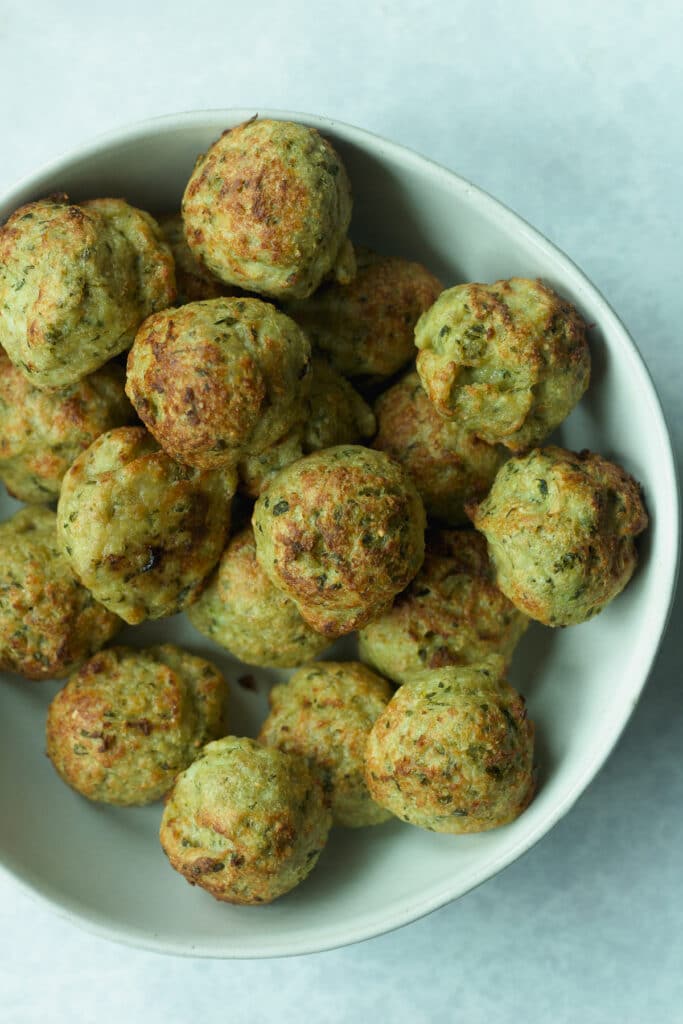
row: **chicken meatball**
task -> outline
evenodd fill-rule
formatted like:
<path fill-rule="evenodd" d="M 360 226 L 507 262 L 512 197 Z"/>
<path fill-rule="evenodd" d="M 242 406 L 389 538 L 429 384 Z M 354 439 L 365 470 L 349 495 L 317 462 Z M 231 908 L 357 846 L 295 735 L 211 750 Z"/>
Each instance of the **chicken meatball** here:
<path fill-rule="evenodd" d="M 63 678 L 108 642 L 122 626 L 121 620 L 96 601 L 90 593 L 76 581 L 58 545 L 55 513 L 41 506 L 23 508 L 10 519 L 0 524 L 0 669 L 18 673 L 30 679 Z"/>
<path fill-rule="evenodd" d="M 252 119 L 225 132 L 197 162 L 183 196 L 182 211 L 188 245 L 198 260 L 223 282 L 274 298 L 304 298 L 312 293 L 328 273 L 346 283 L 355 272 L 355 261 L 347 234 L 352 208 L 351 188 L 346 171 L 336 151 L 315 129 L 286 121 Z"/>
<path fill-rule="evenodd" d="M 270 693 L 271 710 L 260 731 L 259 740 L 267 745 L 305 757 L 323 780 L 326 790 L 330 793 L 333 819 L 336 824 L 349 827 L 359 827 L 380 824 L 392 816 L 371 799 L 364 778 L 364 755 L 370 729 L 391 698 L 393 689 L 385 680 L 357 662 L 340 663 L 323 661 L 299 670 L 285 683 L 275 686 Z"/>
<path fill-rule="evenodd" d="M 628 584 L 638 560 L 634 539 L 647 527 L 648 520 L 638 484 L 623 468 L 588 450 L 578 454 L 551 446 L 512 459 L 501 468 L 485 501 L 469 509 L 474 525 L 486 538 L 498 586 L 518 608 L 532 618 L 552 627 L 580 624 L 598 613 Z"/>
<path fill-rule="evenodd" d="M 286 893 L 303 881 L 314 867 L 327 840 L 331 824 L 331 815 L 321 783 L 304 759 L 262 745 L 250 739 L 229 736 L 208 744 L 189 768 L 180 774 L 165 806 L 159 838 L 172 867 L 194 885 L 199 885 L 219 900 L 236 904 L 266 904 Z"/>
<path fill-rule="evenodd" d="M 192 302 L 212 299 L 236 294 L 240 290 L 228 287 L 208 271 L 195 257 L 188 246 L 181 213 L 160 217 L 159 224 L 166 242 L 170 248 L 174 259 L 177 295 L 175 304 L 182 305 Z"/>
<path fill-rule="evenodd" d="M 465 284 L 446 290 L 420 319 L 415 330 L 415 343 L 420 351 L 417 360 L 418 373 L 429 396 L 441 417 L 458 421 L 462 427 L 490 444 L 501 443 L 517 453 L 543 441 L 568 415 L 588 387 L 590 372 L 590 355 L 586 338 L 586 326 L 575 309 L 539 281 L 514 278 L 491 284 Z"/>
<path fill-rule="evenodd" d="M 494 661 L 478 665 L 422 671 L 399 689 L 372 728 L 366 751 L 366 780 L 372 798 L 405 822 L 433 831 L 458 834 L 485 831 L 511 822 L 528 806 L 534 791 L 533 762 L 534 728 L 527 715 L 524 699 L 500 677 Z"/>
<path fill-rule="evenodd" d="M 221 471 L 202 471 L 174 463 L 141 427 L 123 427 L 102 435 L 74 462 L 64 478 L 57 511 L 59 540 L 63 553 L 76 576 L 102 604 L 131 624 L 177 613 L 193 601 L 222 553 L 229 528 L 230 501 L 235 488 L 235 477 Z"/>
<path fill-rule="evenodd" d="M 307 456 L 278 473 L 256 503 L 253 520 L 258 561 L 275 586 L 295 601 L 304 619 L 316 630 L 330 637 L 340 636 L 362 626 L 387 608 L 395 595 L 406 586 L 417 572 L 423 560 L 425 515 L 417 490 L 399 465 L 383 454 L 358 446 L 338 446 Z"/>
<path fill-rule="evenodd" d="M 131 344 L 139 324 L 148 315 L 173 303 L 175 296 L 174 260 L 154 218 L 118 199 L 95 199 L 76 205 L 60 194 L 23 206 L 14 213 L 0 231 L 0 339 L 10 359 L 35 387 L 48 390 L 68 387 L 94 371 Z"/>
<path fill-rule="evenodd" d="M 50 703 L 47 719 L 47 754 L 63 781 L 90 800 L 119 805 L 143 805 L 158 799 L 171 788 L 176 774 L 188 766 L 205 743 L 221 735 L 223 703 L 227 695 L 227 685 L 214 665 L 170 644 L 139 651 L 121 647 L 104 650 L 84 664 Z"/>

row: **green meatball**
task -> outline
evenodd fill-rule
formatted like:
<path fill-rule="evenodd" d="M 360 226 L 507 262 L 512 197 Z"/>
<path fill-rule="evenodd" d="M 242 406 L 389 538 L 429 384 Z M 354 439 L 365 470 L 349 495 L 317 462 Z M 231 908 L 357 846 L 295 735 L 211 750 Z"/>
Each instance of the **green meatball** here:
<path fill-rule="evenodd" d="M 188 303 L 237 294 L 239 290 L 225 285 L 210 273 L 194 256 L 188 246 L 181 213 L 163 216 L 158 221 L 166 242 L 170 248 L 174 259 L 177 291 L 176 304 L 183 305 Z"/>

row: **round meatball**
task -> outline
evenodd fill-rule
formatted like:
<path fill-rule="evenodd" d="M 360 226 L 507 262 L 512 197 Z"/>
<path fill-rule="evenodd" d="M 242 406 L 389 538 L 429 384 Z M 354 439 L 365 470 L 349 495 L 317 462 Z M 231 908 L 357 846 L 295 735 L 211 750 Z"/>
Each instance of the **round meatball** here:
<path fill-rule="evenodd" d="M 382 612 L 418 571 L 423 559 L 425 516 L 420 496 L 402 468 L 382 453 L 357 446 L 338 446 L 307 456 L 278 473 L 256 503 L 253 520 L 258 560 L 275 586 L 296 602 L 304 619 L 316 630 L 332 638 L 352 631 Z"/>
<path fill-rule="evenodd" d="M 373 799 L 406 822 L 432 831 L 458 834 L 484 831 L 512 822 L 526 807 L 534 794 L 533 755 L 534 726 L 527 717 L 524 699 L 500 677 L 494 663 L 423 671 L 398 690 L 370 733 L 366 753 L 366 781 Z"/>
<path fill-rule="evenodd" d="M 634 538 L 646 528 L 648 520 L 638 484 L 625 470 L 599 455 L 586 451 L 577 454 L 557 447 L 547 447 L 510 460 L 501 468 L 485 501 L 469 510 L 474 525 L 485 535 L 498 586 L 517 607 L 532 618 L 552 627 L 580 624 L 598 613 L 627 585 L 638 561 Z"/>
<path fill-rule="evenodd" d="M 352 283 L 344 286 L 333 284 L 323 286 L 311 299 L 286 305 L 287 311 L 304 329 L 314 347 L 320 349 L 336 370 L 348 377 L 385 378 L 397 372 L 414 357 L 414 327 L 421 314 L 432 306 L 442 290 L 441 282 L 420 264 L 397 258 L 380 256 L 364 248 L 357 253 L 357 275 Z"/>
<path fill-rule="evenodd" d="M 499 468 L 508 456 L 506 449 L 498 445 L 490 445 L 468 432 L 459 420 L 444 420 L 438 413 L 422 387 L 418 374 L 412 370 L 379 398 L 375 407 L 379 429 L 372 446 L 383 451 L 401 463 L 414 481 L 423 500 L 428 517 L 450 526 L 459 526 L 468 522 L 464 507 L 466 502 L 483 497 L 487 493 Z"/>
<path fill-rule="evenodd" d="M 241 492 L 255 499 L 268 487 L 271 480 L 284 468 L 303 456 L 303 423 L 298 423 L 289 433 L 259 454 L 248 455 L 241 459 L 237 467 Z"/>
<path fill-rule="evenodd" d="M 190 884 L 201 886 L 219 900 L 236 904 L 266 904 L 285 894 L 305 879 L 315 865 L 326 842 L 331 825 L 331 815 L 321 783 L 303 759 L 246 739 L 229 736 L 207 745 L 189 768 L 179 775 L 164 809 L 159 838 L 172 867 L 183 875 Z"/>
<path fill-rule="evenodd" d="M 193 601 L 222 553 L 229 528 L 230 504 L 236 481 L 225 472 L 197 470 L 174 463 L 142 428 L 124 427 L 103 434 L 74 462 L 64 478 L 57 511 L 59 543 L 74 573 L 102 604 L 132 624 L 177 613 Z"/>
<path fill-rule="evenodd" d="M 182 305 L 192 302 L 212 299 L 236 294 L 239 290 L 227 286 L 208 271 L 194 256 L 187 243 L 182 215 L 178 213 L 160 217 L 159 224 L 166 242 L 170 248 L 174 259 L 177 292 L 176 305 Z"/>
<path fill-rule="evenodd" d="M 67 388 L 131 345 L 137 327 L 147 315 L 171 304 L 175 298 L 174 260 L 154 218 L 118 199 L 95 199 L 76 205 L 60 194 L 23 206 L 12 215 L 0 231 L 0 337 L 9 357 L 36 388 L 49 389 Z"/>
<path fill-rule="evenodd" d="M 259 454 L 282 438 L 301 417 L 301 408 L 309 389 L 310 344 L 295 323 L 268 303 L 252 298 L 225 298 L 189 304 L 178 309 L 170 309 L 147 319 L 138 333 L 128 358 L 126 391 L 144 423 L 168 453 L 181 462 L 203 468 L 234 466 L 245 454 Z"/>
<path fill-rule="evenodd" d="M 294 602 L 274 587 L 257 561 L 253 531 L 250 525 L 231 539 L 212 578 L 198 600 L 189 610 L 189 619 L 198 631 L 227 649 L 236 657 L 249 664 L 270 667 L 296 667 L 312 659 L 328 646 L 329 640 L 310 628 L 302 618 Z"/>
<path fill-rule="evenodd" d="M 370 798 L 364 777 L 365 749 L 370 729 L 391 698 L 393 689 L 385 680 L 357 662 L 340 663 L 323 661 L 299 670 L 285 683 L 275 686 L 270 693 L 271 710 L 261 729 L 258 740 L 270 746 L 305 757 L 320 777 L 331 796 L 331 809 L 335 824 L 350 827 L 359 827 L 380 824 L 392 816 Z"/>
<path fill-rule="evenodd" d="M 11 495 L 26 503 L 42 503 L 57 500 L 63 477 L 72 462 L 104 431 L 133 422 L 137 418 L 125 395 L 123 369 L 115 364 L 106 366 L 64 390 L 48 392 L 34 388 L 0 348 L 0 476 Z"/>
<path fill-rule="evenodd" d="M 177 773 L 188 766 L 205 743 L 220 736 L 223 701 L 227 695 L 227 685 L 215 666 L 174 646 L 166 645 L 138 651 L 122 647 L 107 649 L 89 660 L 54 698 L 47 713 L 47 754 L 63 781 L 90 800 L 119 805 L 143 805 L 157 800 L 170 789 Z"/>
<path fill-rule="evenodd" d="M 18 673 L 30 679 L 64 678 L 78 665 L 97 651 L 117 633 L 122 624 L 118 617 L 99 604 L 89 592 L 76 581 L 58 545 L 55 514 L 47 508 L 37 506 L 22 509 L 10 519 L 0 524 L 0 669 Z"/>
<path fill-rule="evenodd" d="M 347 234 L 352 208 L 351 188 L 346 171 L 335 149 L 314 129 L 290 122 L 254 119 L 226 131 L 197 162 L 183 196 L 182 211 L 188 245 L 195 255 L 220 281 L 275 298 L 304 298 L 312 293 L 328 273 L 346 283 L 356 270 L 353 253 Z"/>
<path fill-rule="evenodd" d="M 491 654 L 499 654 L 509 663 L 516 645 L 528 626 L 528 620 L 497 588 L 493 568 L 488 558 L 485 538 L 472 530 L 434 532 L 428 535 L 424 565 L 405 592 L 399 595 L 390 610 L 364 627 L 360 634 L 360 657 L 382 673 L 398 683 L 407 683 L 419 670 L 477 663 Z"/>
<path fill-rule="evenodd" d="M 440 415 L 460 422 L 461 426 L 490 444 L 501 443 L 517 453 L 540 442 L 565 419 L 588 387 L 590 372 L 590 355 L 586 337 L 586 326 L 574 308 L 541 283 L 521 278 L 489 284 L 464 284 L 447 290 L 420 319 L 415 330 L 415 343 L 419 350 L 417 368 L 424 387 Z"/>

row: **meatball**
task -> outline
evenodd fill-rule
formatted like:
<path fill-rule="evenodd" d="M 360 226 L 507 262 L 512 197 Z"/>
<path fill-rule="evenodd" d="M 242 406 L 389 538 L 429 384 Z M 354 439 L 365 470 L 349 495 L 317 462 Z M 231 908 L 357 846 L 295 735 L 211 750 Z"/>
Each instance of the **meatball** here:
<path fill-rule="evenodd" d="M 585 324 L 574 308 L 539 281 L 514 278 L 492 284 L 463 284 L 443 292 L 435 304 L 420 319 L 415 330 L 415 343 L 420 351 L 416 365 L 423 384 L 440 415 L 460 422 L 461 426 L 492 445 L 499 442 L 517 453 L 540 442 L 567 417 L 589 385 L 590 361 Z"/>
<path fill-rule="evenodd" d="M 14 213 L 0 231 L 0 336 L 8 356 L 35 387 L 48 390 L 68 387 L 94 371 L 131 344 L 137 327 L 146 316 L 173 303 L 175 296 L 174 260 L 154 218 L 118 199 L 95 199 L 76 205 L 60 194 L 23 206 Z"/>
<path fill-rule="evenodd" d="M 227 695 L 227 685 L 215 666 L 174 646 L 166 645 L 138 651 L 122 647 L 105 650 L 89 660 L 53 699 L 47 714 L 47 754 L 61 778 L 76 791 L 90 800 L 119 805 L 143 805 L 157 800 L 170 789 L 177 773 L 189 765 L 205 743 L 221 734 L 222 705 Z"/>
<path fill-rule="evenodd" d="M 181 305 L 196 301 L 207 300 L 236 294 L 239 290 L 228 287 L 211 274 L 195 257 L 187 244 L 182 216 L 178 213 L 164 216 L 159 221 L 164 238 L 171 250 L 174 259 L 177 291 L 176 304 Z"/>
<path fill-rule="evenodd" d="M 270 746 L 305 757 L 323 780 L 326 789 L 331 795 L 331 809 L 335 824 L 350 827 L 359 827 L 380 824 L 392 816 L 371 799 L 364 778 L 365 748 L 370 730 L 392 696 L 393 689 L 384 679 L 357 662 L 340 663 L 324 661 L 301 669 L 286 683 L 275 686 L 270 693 L 271 710 L 261 729 L 259 740 Z"/>
<path fill-rule="evenodd" d="M 230 503 L 236 479 L 221 471 L 202 471 L 174 463 L 141 427 L 122 427 L 102 435 L 73 464 L 64 478 L 57 511 L 59 543 L 75 575 L 101 603 L 131 624 L 180 612 L 197 597 L 204 581 L 221 556 L 229 527 Z"/>
<path fill-rule="evenodd" d="M 289 891 L 306 878 L 315 865 L 326 842 L 331 825 L 331 816 L 322 785 L 304 760 L 248 739 L 229 736 L 208 744 L 189 768 L 180 774 L 165 806 L 159 838 L 172 867 L 183 875 L 190 884 L 201 886 L 218 900 L 238 904 L 266 904 Z"/>
<path fill-rule="evenodd" d="M 30 679 L 63 678 L 108 642 L 122 626 L 120 619 L 98 603 L 90 593 L 76 581 L 58 545 L 55 513 L 41 506 L 23 508 L 10 519 L 0 524 L 0 669 L 18 673 Z"/>
<path fill-rule="evenodd" d="M 638 484 L 625 470 L 599 455 L 586 451 L 577 454 L 557 447 L 547 447 L 510 460 L 501 468 L 485 501 L 468 509 L 475 527 L 485 535 L 498 586 L 518 608 L 532 618 L 552 627 L 580 624 L 598 613 L 627 585 L 638 561 L 634 538 L 646 528 L 648 520 Z"/>
<path fill-rule="evenodd" d="M 406 683 L 420 670 L 476 663 L 492 654 L 499 654 L 509 663 L 516 645 L 528 626 L 528 619 L 497 589 L 493 567 L 488 559 L 485 539 L 473 530 L 435 532 L 427 535 L 425 560 L 421 570 L 406 590 L 398 596 L 390 610 L 363 628 L 360 634 L 360 657 L 395 682 Z"/>
<path fill-rule="evenodd" d="M 0 478 L 13 496 L 27 503 L 53 502 L 58 497 L 65 472 L 78 455 L 105 431 L 134 422 L 135 414 L 125 395 L 123 369 L 113 364 L 104 367 L 68 388 L 60 391 L 48 392 L 34 388 L 0 348 Z"/>
<path fill-rule="evenodd" d="M 232 538 L 223 555 L 216 571 L 198 600 L 189 610 L 189 619 L 198 631 L 229 650 L 234 656 L 248 664 L 271 667 L 296 667 L 312 659 L 328 646 L 330 640 L 311 629 L 302 618 L 294 602 L 274 587 L 256 560 L 253 530 L 250 525 Z"/>
<path fill-rule="evenodd" d="M 445 420 L 439 415 L 422 387 L 418 374 L 412 370 L 379 398 L 375 407 L 379 429 L 372 446 L 386 453 L 401 463 L 414 481 L 423 500 L 428 517 L 450 526 L 459 526 L 468 522 L 464 507 L 467 501 L 483 497 L 487 493 L 499 468 L 509 455 L 502 446 L 488 444 L 466 430 L 459 420 Z"/>
<path fill-rule="evenodd" d="M 402 468 L 382 453 L 357 446 L 338 446 L 308 456 L 280 471 L 256 503 L 253 520 L 258 561 L 275 586 L 296 602 L 304 619 L 316 630 L 332 638 L 359 628 L 386 609 L 395 595 L 404 588 L 417 572 L 423 560 L 425 516 L 420 497 Z"/>
<path fill-rule="evenodd" d="M 142 420 L 167 453 L 179 461 L 202 468 L 233 467 L 246 454 L 259 454 L 284 436 L 301 417 L 301 407 L 309 389 L 310 345 L 296 324 L 270 304 L 257 299 L 225 298 L 200 302 L 165 311 L 147 319 L 139 331 L 128 358 L 126 391 Z"/>
<path fill-rule="evenodd" d="M 245 456 L 237 465 L 241 491 L 248 496 L 255 499 L 267 488 L 271 480 L 284 468 L 303 456 L 303 423 L 298 423 L 289 433 L 259 454 Z"/>
<path fill-rule="evenodd" d="M 422 671 L 399 689 L 372 728 L 366 751 L 366 782 L 373 798 L 399 818 L 418 827 L 445 833 L 470 833 L 488 830 L 512 822 L 526 807 L 534 794 L 533 753 L 534 726 L 527 717 L 524 699 L 501 678 L 495 661 L 482 664 Z"/>
<path fill-rule="evenodd" d="M 286 305 L 287 312 L 304 328 L 314 347 L 323 353 L 337 371 L 351 378 L 385 378 L 397 372 L 415 356 L 413 329 L 421 314 L 430 308 L 442 290 L 441 282 L 420 264 L 393 257 L 382 257 L 366 249 L 358 251 L 356 279 L 346 287 L 336 284 L 324 285 L 311 299 Z"/>
<path fill-rule="evenodd" d="M 285 121 L 253 119 L 225 132 L 197 162 L 183 196 L 182 211 L 188 245 L 194 254 L 220 281 L 275 298 L 304 298 L 312 293 L 328 273 L 346 283 L 355 272 L 355 261 L 347 234 L 352 208 L 351 188 L 346 171 L 336 151 L 315 129 Z"/>

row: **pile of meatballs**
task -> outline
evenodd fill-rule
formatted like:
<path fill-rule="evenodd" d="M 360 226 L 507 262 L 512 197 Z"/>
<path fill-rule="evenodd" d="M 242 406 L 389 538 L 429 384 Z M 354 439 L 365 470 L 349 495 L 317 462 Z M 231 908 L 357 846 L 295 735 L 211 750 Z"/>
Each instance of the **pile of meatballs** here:
<path fill-rule="evenodd" d="M 166 798 L 159 837 L 172 866 L 221 901 L 266 904 L 301 882 L 315 866 L 332 825 L 375 826 L 395 816 L 417 827 L 448 833 L 478 832 L 514 821 L 534 796 L 533 724 L 505 672 L 530 619 L 554 627 L 578 624 L 600 612 L 627 584 L 636 566 L 635 538 L 648 524 L 639 487 L 623 469 L 599 455 L 543 445 L 589 386 L 590 360 L 585 324 L 572 306 L 539 281 L 520 278 L 447 287 L 418 263 L 352 246 L 348 236 L 352 207 L 350 182 L 340 156 L 317 131 L 296 123 L 255 119 L 226 131 L 195 163 L 179 213 L 158 220 L 118 198 L 73 201 L 59 193 L 22 206 L 0 230 L 0 479 L 25 506 L 0 526 L 0 668 L 34 679 L 68 679 L 47 710 L 47 753 L 63 781 L 91 800 L 128 806 Z M 143 650 L 110 645 L 121 627 L 183 612 L 198 631 L 249 665 L 297 669 L 270 692 L 271 709 L 257 739 L 225 735 L 226 682 L 215 665 L 169 643 Z M 358 630 L 359 661 L 315 660 L 338 638 Z"/>

